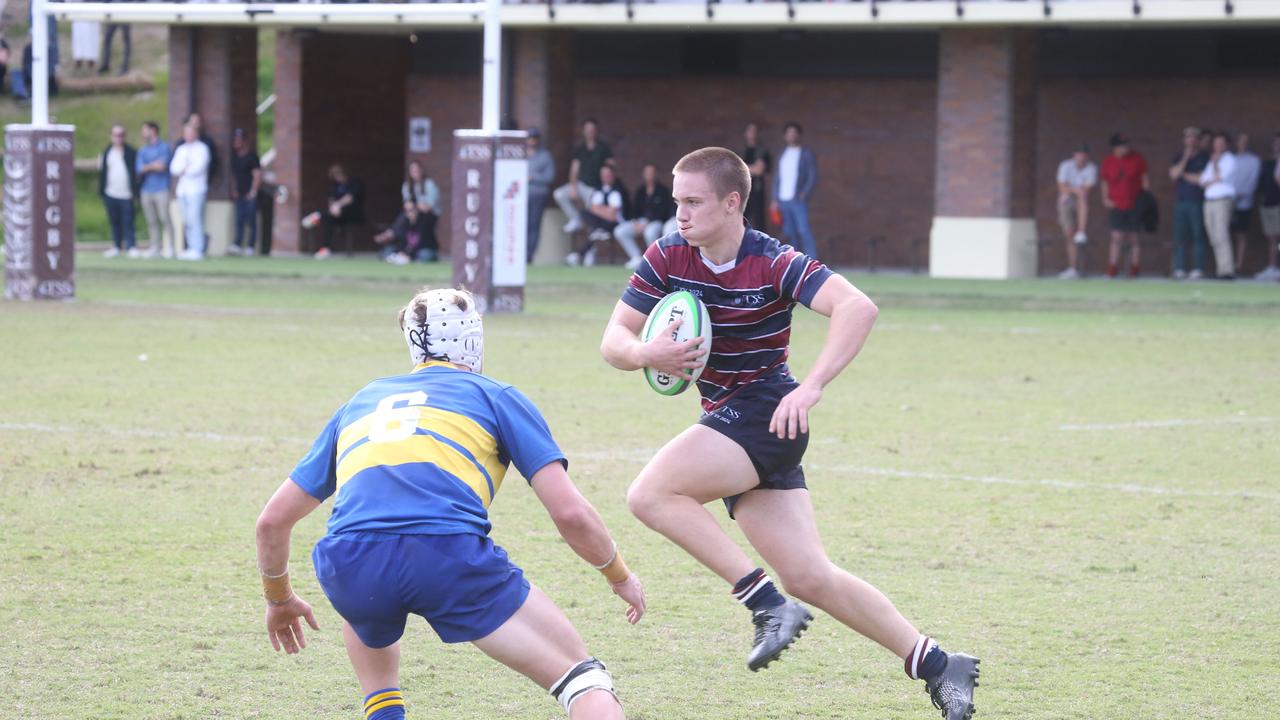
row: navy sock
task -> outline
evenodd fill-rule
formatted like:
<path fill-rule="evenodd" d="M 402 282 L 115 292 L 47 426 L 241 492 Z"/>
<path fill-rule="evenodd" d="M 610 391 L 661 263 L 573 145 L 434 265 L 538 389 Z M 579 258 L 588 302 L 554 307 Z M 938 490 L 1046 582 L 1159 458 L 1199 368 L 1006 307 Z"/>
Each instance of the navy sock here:
<path fill-rule="evenodd" d="M 741 579 L 734 585 L 732 593 L 735 598 L 753 612 L 779 606 L 785 603 L 785 598 L 779 593 L 771 580 L 762 568 L 757 568 Z"/>
<path fill-rule="evenodd" d="M 366 715 L 366 720 L 405 720 L 404 701 L 400 690 L 397 686 L 376 691 L 366 696 L 364 703 L 364 711 Z"/>
<path fill-rule="evenodd" d="M 934 640 L 924 635 L 920 635 L 914 647 L 904 660 L 904 669 L 910 678 L 915 679 L 931 680 L 942 673 L 947 668 L 947 655 Z"/>

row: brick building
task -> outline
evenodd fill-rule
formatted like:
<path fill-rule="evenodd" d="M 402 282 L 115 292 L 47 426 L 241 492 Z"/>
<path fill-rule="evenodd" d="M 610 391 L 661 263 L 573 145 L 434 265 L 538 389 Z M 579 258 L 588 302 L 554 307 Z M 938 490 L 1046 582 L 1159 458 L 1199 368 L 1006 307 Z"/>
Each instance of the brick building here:
<path fill-rule="evenodd" d="M 1146 269 L 1168 269 L 1172 190 L 1165 170 L 1185 124 L 1250 132 L 1261 155 L 1280 126 L 1280 3 L 1236 0 L 1231 15 L 1215 0 L 1145 0 L 1144 15 L 1133 15 L 1130 0 L 1054 0 L 1054 18 L 1041 15 L 1042 2 L 973 3 L 957 18 L 954 0 L 797 5 L 794 20 L 757 22 L 764 10 L 781 12 L 785 5 L 717 5 L 710 21 L 699 5 L 636 5 L 629 21 L 619 6 L 569 5 L 550 18 L 544 5 L 505 7 L 503 115 L 511 124 L 542 127 L 563 178 L 580 121 L 595 117 L 618 157 L 623 179 L 633 188 L 646 161 L 669 168 L 683 152 L 709 143 L 737 147 L 744 123 L 755 120 L 776 155 L 784 122 L 798 120 L 819 160 L 820 181 L 810 209 L 822 256 L 837 265 L 883 266 L 910 267 L 981 253 L 990 277 L 1036 271 L 1036 238 L 1042 238 L 1038 267 L 1056 271 L 1065 262 L 1056 224 L 1054 170 L 1076 144 L 1088 142 L 1100 162 L 1110 133 L 1123 130 L 1150 162 L 1152 189 L 1162 202 L 1162 227 L 1147 247 Z M 451 130 L 479 125 L 481 85 L 481 32 L 473 19 L 407 27 L 403 20 L 378 26 L 278 27 L 276 42 L 275 176 L 289 194 L 275 211 L 275 250 L 307 251 L 298 220 L 324 200 L 326 166 L 340 161 L 367 184 L 369 217 L 388 221 L 395 213 L 402 170 L 411 156 L 421 160 L 449 198 Z M 223 149 L 234 125 L 252 125 L 257 26 L 173 24 L 171 31 L 170 123 L 197 106 Z M 1095 192 L 1085 263 L 1095 271 L 1105 262 L 1106 216 Z M 407 124 L 414 117 L 431 118 L 431 152 L 410 156 Z M 909 11 L 922 21 L 893 21 L 892 13 Z M 1255 250 L 1246 272 L 1262 259 Z"/>

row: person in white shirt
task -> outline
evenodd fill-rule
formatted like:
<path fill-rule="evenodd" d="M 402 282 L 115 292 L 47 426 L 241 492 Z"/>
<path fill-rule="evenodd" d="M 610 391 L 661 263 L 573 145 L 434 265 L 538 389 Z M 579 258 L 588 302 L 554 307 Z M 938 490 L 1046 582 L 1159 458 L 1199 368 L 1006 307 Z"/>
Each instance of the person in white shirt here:
<path fill-rule="evenodd" d="M 1059 192 L 1058 203 L 1058 218 L 1064 237 L 1068 266 L 1058 276 L 1064 279 L 1079 278 L 1078 263 L 1078 246 L 1087 243 L 1086 226 L 1087 228 L 1089 194 L 1097 182 L 1097 166 L 1089 159 L 1089 147 L 1082 144 L 1071 157 L 1060 163 L 1056 177 Z"/>
<path fill-rule="evenodd" d="M 566 264 L 571 266 L 584 265 L 593 265 L 597 243 L 613 239 L 615 230 L 619 223 L 624 221 L 626 212 L 625 189 L 617 179 L 613 165 L 603 165 L 600 170 L 601 188 L 592 191 L 588 203 L 587 209 L 581 212 L 581 222 L 589 231 L 583 244 L 566 257 Z M 629 257 L 629 268 L 639 259 L 640 253 L 634 240 L 618 240 Z"/>
<path fill-rule="evenodd" d="M 784 128 L 784 139 L 786 146 L 778 159 L 778 170 L 774 178 L 772 214 L 781 215 L 783 222 L 783 234 L 787 242 L 810 258 L 817 258 L 817 244 L 809 222 L 809 202 L 817 181 L 817 163 L 815 154 L 808 148 L 801 145 L 802 128 L 798 122 L 788 122 Z"/>
<path fill-rule="evenodd" d="M 208 190 L 208 173 L 210 158 L 208 147 L 198 138 L 198 131 L 193 124 L 189 123 L 183 127 L 183 142 L 175 151 L 170 166 L 170 174 L 177 180 L 176 193 L 182 212 L 187 249 L 178 256 L 180 260 L 203 260 L 205 249 L 204 213 Z"/>
<path fill-rule="evenodd" d="M 1235 240 L 1236 251 L 1234 266 L 1238 269 L 1243 267 L 1249 229 L 1252 222 L 1255 195 L 1258 187 L 1261 169 L 1261 159 L 1255 154 L 1249 151 L 1249 134 L 1241 133 L 1237 136 L 1235 153 L 1236 167 L 1233 179 L 1235 189 L 1235 204 L 1230 226 L 1231 232 Z"/>
<path fill-rule="evenodd" d="M 1214 254 L 1218 279 L 1234 281 L 1235 277 L 1230 236 L 1230 224 L 1236 196 L 1235 177 L 1237 169 L 1236 158 L 1230 150 L 1230 140 L 1225 132 L 1215 132 L 1213 138 L 1212 152 L 1209 162 L 1198 178 L 1205 192 L 1204 214 L 1206 228 Z"/>
<path fill-rule="evenodd" d="M 87 67 L 91 70 L 96 66 L 99 54 L 101 30 L 100 23 L 96 21 L 72 21 L 71 26 L 71 33 L 72 55 L 75 68 Z"/>

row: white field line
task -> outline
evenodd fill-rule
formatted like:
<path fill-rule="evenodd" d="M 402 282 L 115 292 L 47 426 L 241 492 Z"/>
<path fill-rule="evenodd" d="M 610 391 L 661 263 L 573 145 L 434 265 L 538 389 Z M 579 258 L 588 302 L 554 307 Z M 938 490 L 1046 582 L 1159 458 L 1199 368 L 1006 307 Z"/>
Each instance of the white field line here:
<path fill-rule="evenodd" d="M 1198 490 L 1159 486 L 1153 486 L 1130 483 L 1096 483 L 1048 479 L 1023 479 L 992 476 L 913 471 L 863 466 L 810 464 L 811 468 L 826 472 L 847 472 L 885 477 L 931 480 L 1026 487 L 1044 487 L 1068 490 L 1092 490 L 1175 497 L 1242 498 L 1280 501 L 1280 493 L 1270 493 L 1250 491 L 1230 491 Z"/>
<path fill-rule="evenodd" d="M 1275 418 L 1266 416 L 1252 417 L 1237 416 L 1233 417 L 1206 419 L 1184 419 L 1176 418 L 1172 419 L 1110 423 L 1064 424 L 1059 426 L 1060 431 L 1093 431 L 1143 429 L 1155 429 L 1212 425 L 1249 424 L 1267 424 L 1275 422 Z"/>
<path fill-rule="evenodd" d="M 208 432 L 180 431 L 165 431 L 128 428 L 68 426 L 31 423 L 0 423 L 0 431 L 22 431 L 58 434 L 102 435 L 117 437 L 156 438 L 162 439 L 179 438 L 223 442 L 268 443 L 282 442 L 304 444 L 311 443 L 312 439 L 297 437 L 258 435 L 239 435 Z"/>
<path fill-rule="evenodd" d="M 1089 490 L 1176 497 L 1239 498 L 1280 501 L 1280 493 L 1237 491 L 1194 490 L 1129 483 L 1095 483 L 1048 479 L 1025 479 L 994 476 L 915 471 L 865 466 L 809 463 L 809 469 L 831 473 L 852 473 L 882 477 L 1025 487 L 1042 487 L 1066 490 Z M 106 435 L 118 437 L 161 438 L 179 438 L 223 442 L 269 443 L 280 442 L 308 444 L 313 441 L 309 438 L 282 436 L 234 435 L 209 432 L 185 432 L 111 428 L 94 428 L 26 423 L 0 423 L 0 431 L 18 431 Z M 568 451 L 570 460 L 626 460 L 645 463 L 658 449 L 624 448 L 613 451 Z"/>

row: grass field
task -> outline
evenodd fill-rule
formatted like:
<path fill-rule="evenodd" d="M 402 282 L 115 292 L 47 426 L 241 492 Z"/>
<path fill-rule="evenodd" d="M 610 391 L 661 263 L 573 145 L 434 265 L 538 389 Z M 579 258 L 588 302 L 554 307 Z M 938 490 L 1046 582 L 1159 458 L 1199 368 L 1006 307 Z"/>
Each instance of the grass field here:
<path fill-rule="evenodd" d="M 926 632 L 984 659 L 978 718 L 1258 718 L 1268 714 L 1280 672 L 1280 443 L 1280 287 L 1249 284 L 951 282 L 902 277 L 854 276 L 882 307 L 880 322 L 863 354 L 816 408 L 806 467 L 831 558 L 882 588 Z M 339 622 L 310 575 L 309 548 L 322 533 L 328 504 L 296 529 L 293 557 L 297 590 L 316 605 L 322 629 L 299 657 L 276 656 L 266 642 L 253 547 L 255 515 L 336 407 L 371 377 L 404 372 L 407 361 L 393 313 L 421 283 L 443 281 L 445 269 L 396 268 L 369 262 L 212 260 L 199 266 L 113 262 L 82 253 L 75 304 L 0 304 L 5 377 L 0 423 L 0 685 L 9 718 L 357 718 L 360 697 L 340 642 Z M 493 508 L 495 538 L 562 607 L 614 673 L 632 719 L 936 718 L 922 687 L 904 680 L 900 662 L 822 614 L 782 663 L 757 676 L 744 669 L 751 623 L 721 582 L 627 515 L 624 488 L 656 447 L 697 417 L 694 397 L 658 398 L 639 377 L 609 370 L 597 353 L 599 334 L 625 277 L 618 268 L 533 269 L 528 314 L 487 319 L 487 371 L 524 389 L 541 407 L 571 459 L 571 474 L 606 519 L 649 591 L 649 615 L 633 628 L 597 573 L 569 551 L 514 470 Z M 414 718 L 562 718 L 559 707 L 531 684 L 466 647 L 443 647 L 420 620 L 405 635 L 402 683 Z M 802 374 L 817 353 L 825 325 L 801 312 L 793 339 L 793 366 Z"/>

